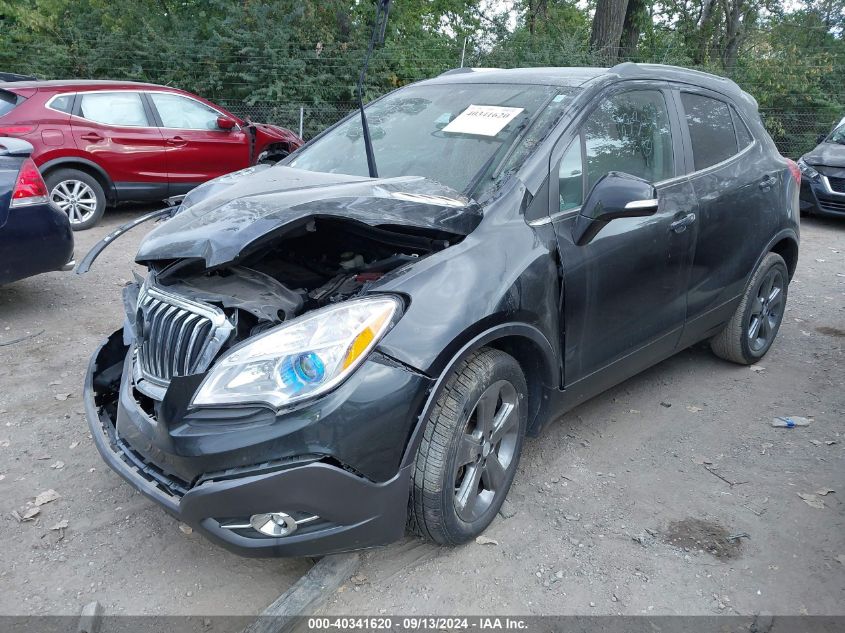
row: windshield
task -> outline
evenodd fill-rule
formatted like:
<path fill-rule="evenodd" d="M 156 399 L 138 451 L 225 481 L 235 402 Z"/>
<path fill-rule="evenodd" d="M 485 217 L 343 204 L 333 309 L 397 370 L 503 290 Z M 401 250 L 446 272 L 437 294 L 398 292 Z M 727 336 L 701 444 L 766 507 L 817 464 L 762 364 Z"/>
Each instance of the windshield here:
<path fill-rule="evenodd" d="M 389 94 L 366 108 L 379 177 L 422 176 L 467 194 L 476 193 L 519 167 L 538 142 L 548 134 L 575 93 L 574 89 L 534 85 L 487 84 L 413 85 Z M 368 172 L 360 116 L 357 112 L 339 125 L 301 150 L 288 165 L 305 170 L 366 176 Z"/>
<path fill-rule="evenodd" d="M 826 140 L 826 142 L 836 143 L 845 145 L 845 124 L 843 124 L 833 130 Z"/>

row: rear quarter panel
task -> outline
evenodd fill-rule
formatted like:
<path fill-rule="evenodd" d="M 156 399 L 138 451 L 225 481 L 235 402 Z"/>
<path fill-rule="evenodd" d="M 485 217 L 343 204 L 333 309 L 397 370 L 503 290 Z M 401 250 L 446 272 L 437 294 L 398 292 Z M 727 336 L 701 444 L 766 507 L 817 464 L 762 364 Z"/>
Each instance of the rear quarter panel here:
<path fill-rule="evenodd" d="M 17 134 L 13 136 L 26 140 L 33 145 L 34 149 L 31 157 L 39 166 L 54 158 L 66 155 L 69 149 L 73 153 L 76 149 L 70 130 L 70 115 L 46 107 L 47 102 L 59 93 L 52 91 L 41 90 L 37 91 L 26 91 L 30 96 L 23 102 L 6 115 L 0 118 L 0 126 L 13 125 L 32 125 L 36 127 L 33 131 L 25 134 Z"/>

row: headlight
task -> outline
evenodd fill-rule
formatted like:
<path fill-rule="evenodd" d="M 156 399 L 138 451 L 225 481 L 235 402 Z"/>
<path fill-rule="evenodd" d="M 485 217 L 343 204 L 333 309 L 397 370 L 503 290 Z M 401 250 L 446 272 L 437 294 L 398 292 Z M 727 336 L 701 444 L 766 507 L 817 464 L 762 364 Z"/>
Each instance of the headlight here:
<path fill-rule="evenodd" d="M 803 158 L 800 158 L 797 162 L 799 168 L 802 174 L 808 178 L 812 180 L 817 180 L 820 176 L 819 172 L 805 162 Z"/>
<path fill-rule="evenodd" d="M 214 365 L 204 380 L 192 401 L 193 405 L 219 405 L 254 402 L 266 403 L 277 408 L 327 392 L 340 383 L 356 369 L 390 327 L 400 307 L 400 301 L 390 296 L 349 301 L 313 312 L 259 334 L 234 348 Z"/>

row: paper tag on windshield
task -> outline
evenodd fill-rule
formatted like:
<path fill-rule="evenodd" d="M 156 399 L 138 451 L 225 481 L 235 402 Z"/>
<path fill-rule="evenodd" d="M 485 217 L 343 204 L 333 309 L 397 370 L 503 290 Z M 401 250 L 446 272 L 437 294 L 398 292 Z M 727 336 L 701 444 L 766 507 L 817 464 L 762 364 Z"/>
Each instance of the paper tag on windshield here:
<path fill-rule="evenodd" d="M 495 136 L 511 121 L 522 112 L 524 108 L 507 107 L 483 105 L 471 105 L 443 128 L 443 132 L 479 135 L 486 136 Z"/>

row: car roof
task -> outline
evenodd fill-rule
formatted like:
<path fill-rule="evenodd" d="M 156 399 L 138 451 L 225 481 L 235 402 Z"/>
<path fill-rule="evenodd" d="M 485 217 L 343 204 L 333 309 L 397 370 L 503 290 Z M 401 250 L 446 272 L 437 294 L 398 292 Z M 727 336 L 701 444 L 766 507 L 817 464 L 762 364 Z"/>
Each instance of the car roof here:
<path fill-rule="evenodd" d="M 75 89 L 90 89 L 95 90 L 100 89 L 119 88 L 136 89 L 141 88 L 172 89 L 165 86 L 149 83 L 128 81 L 110 80 L 55 80 L 33 81 L 20 81 L 9 84 L 3 88 L 11 90 L 26 89 L 44 89 L 48 90 L 52 89 L 59 90 L 64 88 Z"/>
<path fill-rule="evenodd" d="M 490 83 L 517 84 L 529 84 L 577 87 L 607 72 L 607 68 L 583 67 L 534 67 L 530 68 L 500 69 L 496 68 L 461 68 L 449 70 L 434 78 L 421 82 L 425 84 L 431 84 Z"/>
<path fill-rule="evenodd" d="M 701 71 L 668 65 L 625 62 L 609 68 L 591 67 L 553 67 L 508 69 L 464 68 L 450 70 L 424 83 L 436 84 L 451 83 L 502 83 L 533 84 L 570 87 L 579 87 L 594 81 L 632 79 L 644 79 L 674 81 L 711 89 L 723 93 L 737 95 L 744 94 L 737 84 L 729 79 Z"/>

